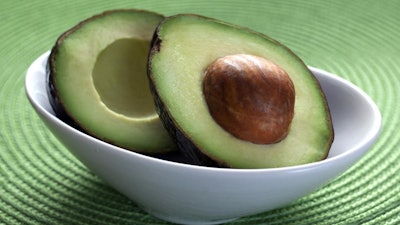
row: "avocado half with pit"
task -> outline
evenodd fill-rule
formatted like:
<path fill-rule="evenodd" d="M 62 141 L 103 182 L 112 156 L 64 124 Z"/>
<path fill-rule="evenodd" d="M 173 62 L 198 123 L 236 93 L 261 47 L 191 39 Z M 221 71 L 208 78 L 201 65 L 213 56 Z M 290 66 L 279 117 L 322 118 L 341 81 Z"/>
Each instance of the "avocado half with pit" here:
<path fill-rule="evenodd" d="M 175 149 L 175 144 L 164 128 L 155 110 L 154 102 L 149 87 L 146 69 L 151 38 L 157 25 L 165 16 L 147 11 L 133 10 L 127 9 L 107 11 L 89 18 L 83 21 L 64 33 L 59 37 L 51 51 L 48 62 L 48 91 L 51 105 L 58 117 L 79 129 L 97 138 L 120 147 L 143 153 L 158 153 L 171 151 Z"/>
<path fill-rule="evenodd" d="M 318 161 L 326 158 L 334 136 L 329 109 L 323 92 L 319 83 L 301 59 L 285 46 L 267 36 L 239 26 L 197 15 L 177 15 L 164 19 L 157 28 L 152 41 L 148 64 L 148 73 L 154 98 L 161 118 L 170 134 L 176 141 L 180 150 L 190 157 L 194 164 L 240 168 L 266 168 L 298 165 Z"/>

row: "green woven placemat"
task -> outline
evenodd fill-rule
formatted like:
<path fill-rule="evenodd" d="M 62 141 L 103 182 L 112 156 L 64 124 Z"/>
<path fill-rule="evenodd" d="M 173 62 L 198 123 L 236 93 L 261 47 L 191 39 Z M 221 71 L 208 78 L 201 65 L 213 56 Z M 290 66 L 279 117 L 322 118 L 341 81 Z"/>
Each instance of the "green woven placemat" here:
<path fill-rule="evenodd" d="M 0 191 L 0 223 L 13 224 L 167 224 L 148 215 L 139 209 L 134 203 L 111 188 L 87 169 L 68 152 L 51 134 L 42 123 L 29 104 L 24 93 L 24 81 L 25 71 L 33 60 L 51 47 L 58 35 L 82 19 L 107 9 L 122 8 L 137 8 L 153 10 L 168 15 L 179 13 L 198 13 L 246 26 L 269 35 L 290 47 L 309 65 L 335 73 L 354 83 L 370 95 L 380 108 L 383 118 L 383 131 L 378 141 L 364 158 L 344 174 L 317 191 L 282 208 L 237 220 L 233 224 L 400 224 L 400 134 L 397 130 L 400 124 L 400 2 L 396 0 L 321 1 L 317 0 L 300 1 L 229 1 L 127 1 L 48 1 L 44 0 L 28 1 L 5 0 L 0 2 Z"/>

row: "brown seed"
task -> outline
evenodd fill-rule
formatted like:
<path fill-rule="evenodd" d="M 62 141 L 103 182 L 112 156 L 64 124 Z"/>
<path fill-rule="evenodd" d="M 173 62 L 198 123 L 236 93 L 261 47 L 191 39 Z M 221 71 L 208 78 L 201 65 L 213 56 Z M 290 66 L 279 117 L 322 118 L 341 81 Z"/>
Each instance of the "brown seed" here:
<path fill-rule="evenodd" d="M 226 56 L 218 59 L 208 66 L 205 72 L 205 76 L 203 82 L 203 91 L 210 113 L 215 121 L 223 128 L 234 136 L 240 139 L 258 144 L 270 144 L 278 142 L 285 138 L 289 131 L 291 122 L 294 115 L 295 93 L 294 86 L 288 74 L 281 68 L 272 61 L 256 56 L 243 54 Z"/>

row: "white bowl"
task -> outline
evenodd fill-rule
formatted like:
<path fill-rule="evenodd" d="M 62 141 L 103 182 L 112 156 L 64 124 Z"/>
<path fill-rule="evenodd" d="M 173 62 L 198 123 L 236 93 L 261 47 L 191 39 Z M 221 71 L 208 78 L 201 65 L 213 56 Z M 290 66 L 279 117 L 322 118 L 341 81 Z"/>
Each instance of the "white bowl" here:
<path fill-rule="evenodd" d="M 354 85 L 339 77 L 318 69 L 310 68 L 320 82 L 328 100 L 331 111 L 335 134 L 335 139 L 331 148 L 328 158 L 322 161 L 303 165 L 289 167 L 269 169 L 240 169 L 212 168 L 197 166 L 155 158 L 131 152 L 96 139 L 71 127 L 56 117 L 49 104 L 46 88 L 46 80 L 45 69 L 49 51 L 34 61 L 27 71 L 25 87 L 27 95 L 33 107 L 52 133 L 86 166 L 113 187 L 131 199 L 150 214 L 168 221 L 185 224 L 218 224 L 240 217 L 259 213 L 283 206 L 297 199 L 310 193 L 338 176 L 360 159 L 375 141 L 380 133 L 381 123 L 381 115 L 376 105 L 364 92 Z"/>

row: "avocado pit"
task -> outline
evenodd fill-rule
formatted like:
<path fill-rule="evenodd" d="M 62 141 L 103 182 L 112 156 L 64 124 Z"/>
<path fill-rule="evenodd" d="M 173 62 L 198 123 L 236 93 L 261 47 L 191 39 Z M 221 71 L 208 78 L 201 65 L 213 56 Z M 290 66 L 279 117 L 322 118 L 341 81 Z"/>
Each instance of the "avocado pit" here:
<path fill-rule="evenodd" d="M 224 129 L 237 138 L 257 144 L 271 144 L 279 142 L 286 137 L 290 129 L 290 125 L 294 115 L 295 95 L 295 91 L 293 83 L 289 76 L 283 69 L 273 62 L 264 58 L 252 55 L 242 54 L 230 55 L 218 59 L 209 65 L 205 71 L 205 75 L 203 81 L 203 91 L 209 111 L 214 120 Z"/>

